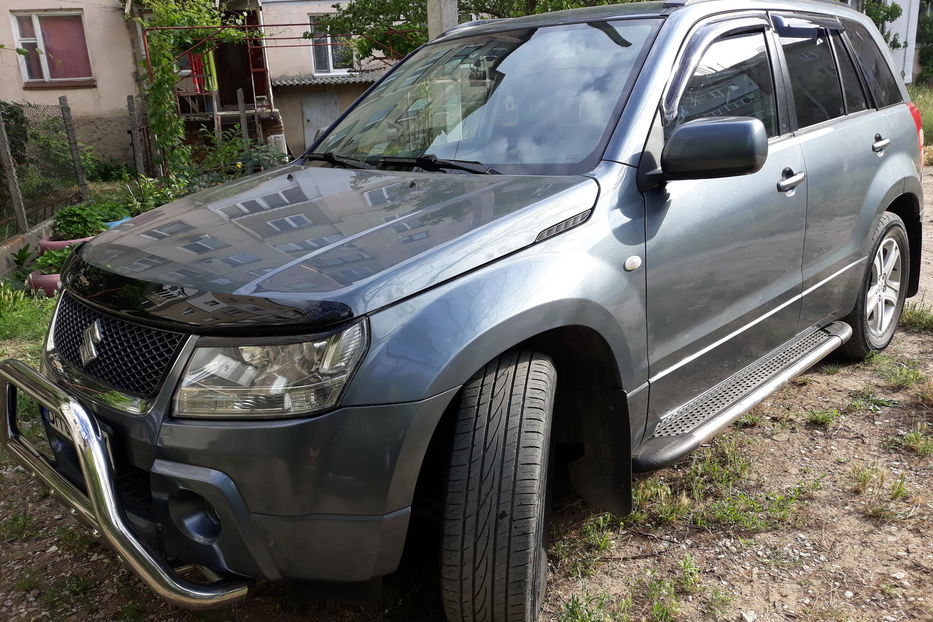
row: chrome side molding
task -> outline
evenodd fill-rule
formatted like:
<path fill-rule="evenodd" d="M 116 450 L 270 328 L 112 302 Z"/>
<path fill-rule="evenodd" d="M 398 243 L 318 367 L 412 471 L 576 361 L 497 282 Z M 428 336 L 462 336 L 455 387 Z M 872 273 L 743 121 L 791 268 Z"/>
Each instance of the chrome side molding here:
<path fill-rule="evenodd" d="M 229 604 L 245 596 L 248 590 L 246 582 L 220 580 L 207 584 L 194 583 L 182 577 L 134 534 L 125 518 L 117 497 L 114 478 L 106 446 L 96 421 L 82 406 L 41 374 L 20 361 L 6 360 L 0 364 L 0 408 L 3 418 L 0 422 L 0 442 L 20 464 L 38 478 L 111 546 L 130 567 L 155 593 L 172 604 L 189 609 L 202 609 Z M 20 434 L 16 426 L 16 397 L 19 392 L 31 397 L 63 421 L 74 444 L 87 489 L 86 495 L 53 468 L 47 459 Z"/>

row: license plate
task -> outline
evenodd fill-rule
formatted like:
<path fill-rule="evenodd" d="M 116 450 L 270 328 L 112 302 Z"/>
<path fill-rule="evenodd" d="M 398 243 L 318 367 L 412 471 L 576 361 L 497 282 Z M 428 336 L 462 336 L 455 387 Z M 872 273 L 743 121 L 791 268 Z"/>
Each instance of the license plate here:
<path fill-rule="evenodd" d="M 49 425 L 51 427 L 62 435 L 67 440 L 71 441 L 71 436 L 63 416 L 59 413 L 53 412 L 42 406 L 42 415 Z"/>
<path fill-rule="evenodd" d="M 59 433 L 68 444 L 73 446 L 73 442 L 63 415 L 60 413 L 53 412 L 43 406 L 40 408 L 42 417 L 48 424 L 53 429 Z M 109 434 L 104 430 L 100 428 L 100 433 L 106 447 L 109 461 L 115 469 L 115 464 Z"/>

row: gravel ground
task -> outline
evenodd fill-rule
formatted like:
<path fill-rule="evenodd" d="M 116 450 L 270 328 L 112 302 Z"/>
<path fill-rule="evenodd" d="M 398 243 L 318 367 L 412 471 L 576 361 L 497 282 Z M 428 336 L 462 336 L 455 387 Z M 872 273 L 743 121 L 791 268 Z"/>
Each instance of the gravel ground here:
<path fill-rule="evenodd" d="M 933 387 L 920 381 L 908 387 L 892 381 L 891 366 L 911 369 L 933 378 L 933 336 L 900 332 L 884 360 L 860 364 L 834 363 L 809 372 L 759 406 L 732 434 L 677 466 L 638 480 L 639 490 L 674 490 L 673 506 L 684 500 L 685 515 L 722 509 L 711 500 L 724 491 L 712 489 L 711 499 L 690 499 L 678 491 L 715 456 L 728 455 L 749 467 L 724 499 L 762 502 L 767 509 L 744 506 L 739 521 L 752 518 L 764 524 L 751 525 L 681 518 L 668 522 L 651 516 L 627 521 L 591 515 L 579 500 L 564 500 L 557 508 L 550 549 L 551 575 L 543 619 L 565 621 L 642 619 L 775 621 L 780 620 L 859 620 L 870 621 L 933 620 L 933 547 L 929 539 L 933 482 L 933 460 L 905 450 L 898 441 L 917 424 L 933 425 L 933 407 L 917 395 Z M 383 597 L 357 604 L 341 604 L 333 590 L 302 583 L 259 585 L 247 600 L 228 610 L 190 614 L 156 600 L 107 550 L 88 538 L 85 530 L 3 456 L 0 461 L 0 620 L 355 620 L 440 620 L 432 553 L 415 549 L 399 572 L 385 580 Z M 926 304 L 933 304 L 933 242 L 925 247 L 923 282 Z M 925 239 L 933 240 L 933 208 L 926 209 Z M 927 196 L 933 198 L 932 168 L 923 177 Z M 816 424 L 814 413 L 829 413 L 829 424 Z"/>

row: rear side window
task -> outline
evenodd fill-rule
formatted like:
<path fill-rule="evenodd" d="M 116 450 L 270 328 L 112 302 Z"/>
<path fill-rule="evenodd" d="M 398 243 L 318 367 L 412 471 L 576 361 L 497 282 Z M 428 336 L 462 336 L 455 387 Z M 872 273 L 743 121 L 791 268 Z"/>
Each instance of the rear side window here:
<path fill-rule="evenodd" d="M 859 78 L 857 70 L 849 53 L 845 47 L 839 34 L 833 34 L 832 41 L 840 69 L 846 105 L 846 109 L 849 114 L 868 109 L 868 103 Z"/>
<path fill-rule="evenodd" d="M 781 44 L 787 64 L 799 127 L 803 128 L 845 115 L 843 95 L 829 38 L 826 30 L 800 19 L 785 19 L 790 27 L 779 33 Z"/>
<path fill-rule="evenodd" d="M 676 125 L 700 118 L 726 116 L 745 116 L 758 118 L 763 122 L 769 137 L 778 135 L 777 111 L 773 76 L 764 33 L 749 34 L 724 38 L 715 42 L 707 49 L 693 75 L 688 82 L 680 101 Z"/>
<path fill-rule="evenodd" d="M 875 98 L 878 107 L 885 107 L 899 103 L 903 101 L 898 83 L 881 51 L 870 32 L 863 26 L 855 21 L 842 20 L 846 32 L 869 88 Z"/>

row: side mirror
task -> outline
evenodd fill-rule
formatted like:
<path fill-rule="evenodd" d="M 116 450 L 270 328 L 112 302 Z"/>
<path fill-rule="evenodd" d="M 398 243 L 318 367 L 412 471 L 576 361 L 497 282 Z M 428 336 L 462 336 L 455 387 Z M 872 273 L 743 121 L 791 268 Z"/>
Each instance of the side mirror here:
<path fill-rule="evenodd" d="M 716 117 L 693 120 L 677 127 L 666 141 L 661 157 L 661 173 L 664 180 L 707 179 L 752 174 L 762 169 L 768 155 L 768 138 L 763 122 L 751 117 Z"/>

